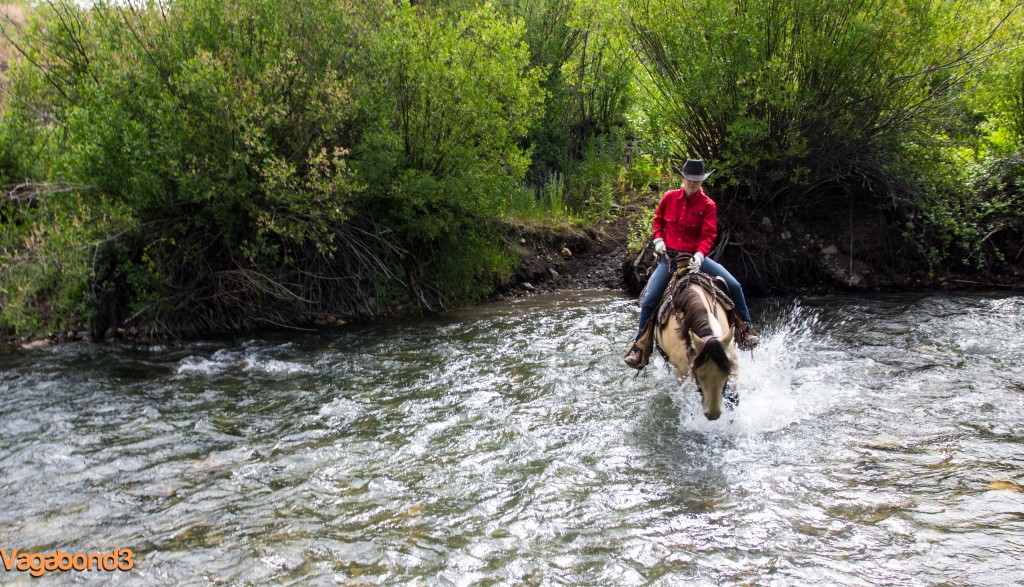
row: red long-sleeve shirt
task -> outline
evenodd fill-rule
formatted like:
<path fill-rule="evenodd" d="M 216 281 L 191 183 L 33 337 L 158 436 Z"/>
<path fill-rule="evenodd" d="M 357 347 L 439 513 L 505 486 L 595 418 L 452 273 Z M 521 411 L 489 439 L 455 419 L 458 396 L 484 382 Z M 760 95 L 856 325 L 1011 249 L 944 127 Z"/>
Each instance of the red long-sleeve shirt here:
<path fill-rule="evenodd" d="M 705 257 L 709 254 L 717 234 L 717 206 L 701 189 L 687 199 L 683 189 L 667 191 L 662 197 L 653 220 L 653 235 L 655 239 L 660 238 L 664 239 L 666 247 L 673 250 L 691 253 L 701 252 Z"/>

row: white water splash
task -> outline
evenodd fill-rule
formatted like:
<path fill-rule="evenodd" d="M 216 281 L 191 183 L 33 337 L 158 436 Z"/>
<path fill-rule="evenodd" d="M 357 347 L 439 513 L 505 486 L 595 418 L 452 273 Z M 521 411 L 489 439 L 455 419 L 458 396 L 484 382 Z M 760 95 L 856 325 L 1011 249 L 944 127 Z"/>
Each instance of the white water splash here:
<path fill-rule="evenodd" d="M 202 376 L 209 377 L 232 371 L 236 371 L 248 373 L 274 375 L 287 375 L 303 373 L 312 373 L 316 371 L 311 365 L 296 362 L 266 357 L 264 352 L 231 352 L 219 350 L 209 357 L 200 357 L 191 355 L 181 360 L 175 369 L 175 374 L 181 376 Z"/>
<path fill-rule="evenodd" d="M 860 382 L 871 362 L 848 354 L 824 332 L 818 313 L 796 305 L 783 322 L 765 328 L 759 346 L 752 352 L 738 351 L 740 369 L 738 378 L 730 384 L 739 392 L 740 404 L 735 410 L 727 410 L 720 420 L 708 421 L 704 416 L 693 383 L 689 380 L 673 393 L 673 399 L 680 407 L 680 428 L 706 434 L 736 437 L 763 434 L 780 430 L 799 422 L 821 415 L 860 391 Z"/>

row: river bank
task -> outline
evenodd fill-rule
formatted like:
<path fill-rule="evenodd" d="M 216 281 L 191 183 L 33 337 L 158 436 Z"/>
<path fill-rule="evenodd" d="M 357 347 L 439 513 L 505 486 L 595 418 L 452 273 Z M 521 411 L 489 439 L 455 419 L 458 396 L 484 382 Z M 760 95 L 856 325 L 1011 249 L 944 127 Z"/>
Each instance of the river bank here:
<path fill-rule="evenodd" d="M 737 203 L 720 204 L 720 231 L 713 254 L 742 282 L 748 297 L 813 294 L 981 291 L 1024 292 L 1024 267 L 1019 235 L 1005 234 L 999 245 L 1008 252 L 998 264 L 964 264 L 959 259 L 931 266 L 908 243 L 885 215 L 871 208 L 841 207 L 825 201 L 798 211 L 773 214 Z M 632 201 L 613 219 L 588 226 L 507 221 L 498 228 L 505 248 L 515 265 L 508 282 L 497 284 L 489 302 L 550 292 L 579 290 L 619 290 L 637 296 L 656 262 L 650 244 L 638 253 L 628 251 L 629 234 L 643 213 L 645 201 Z M 109 329 L 97 337 L 82 320 L 72 327 L 40 336 L 3 338 L 0 345 L 28 349 L 45 349 L 59 343 L 99 340 L 124 344 L 146 344 L 173 341 L 142 326 Z M 336 328 L 367 319 L 340 315 L 311 316 L 309 323 L 296 331 Z M 382 308 L 371 319 L 417 315 L 423 312 L 411 303 Z"/>
<path fill-rule="evenodd" d="M 825 199 L 798 210 L 768 211 L 733 202 L 720 206 L 719 219 L 720 231 L 711 255 L 731 270 L 750 297 L 820 294 L 980 291 L 1024 291 L 1024 238 L 1010 230 L 991 243 L 1001 251 L 1002 260 L 990 252 L 966 259 L 959 258 L 931 264 L 898 229 L 896 221 L 870 206 L 840 206 Z M 629 210 L 611 221 L 585 230 L 567 228 L 511 227 L 506 243 L 521 261 L 510 282 L 496 297 L 521 296 L 550 291 L 582 289 L 620 289 L 637 296 L 656 262 L 650 242 L 640 253 L 627 250 L 628 236 L 642 214 L 642 205 L 634 203 Z"/>
<path fill-rule="evenodd" d="M 506 221 L 499 226 L 498 231 L 505 249 L 515 265 L 508 282 L 494 285 L 494 293 L 484 301 L 491 302 L 562 290 L 623 290 L 623 265 L 628 256 L 626 247 L 628 231 L 634 216 L 630 214 L 623 214 L 611 220 L 588 226 L 567 223 L 559 225 L 530 222 Z M 106 342 L 118 344 L 145 344 L 173 342 L 177 339 L 155 333 L 144 325 L 108 329 L 98 338 L 82 320 L 67 329 L 35 336 L 5 336 L 0 339 L 0 347 L 18 347 L 28 350 L 44 350 L 58 344 L 73 342 Z M 367 322 L 367 317 L 346 316 L 339 313 L 311 316 L 308 324 L 292 329 L 299 332 L 339 328 L 355 322 Z M 411 300 L 405 303 L 379 308 L 369 320 L 419 315 L 423 312 Z"/>

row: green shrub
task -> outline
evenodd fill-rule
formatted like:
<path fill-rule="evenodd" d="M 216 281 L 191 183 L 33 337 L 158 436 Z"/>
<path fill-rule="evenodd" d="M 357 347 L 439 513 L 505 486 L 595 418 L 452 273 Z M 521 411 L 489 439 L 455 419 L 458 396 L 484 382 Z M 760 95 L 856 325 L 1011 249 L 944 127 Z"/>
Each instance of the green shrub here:
<path fill-rule="evenodd" d="M 581 2 L 574 0 L 507 0 L 499 4 L 505 12 L 523 18 L 526 26 L 524 37 L 530 47 L 532 63 L 543 68 L 546 73 L 542 83 L 548 95 L 543 116 L 530 129 L 528 140 L 534 147 L 531 166 L 527 178 L 532 186 L 544 186 L 554 172 L 570 178 L 566 203 L 576 212 L 582 213 L 589 195 L 585 186 L 572 187 L 581 180 L 580 162 L 587 158 L 594 140 L 622 132 L 628 125 L 627 114 L 635 103 L 632 82 L 636 69 L 636 57 L 624 35 L 617 1 L 604 0 Z M 586 176 L 582 181 L 595 190 L 602 184 L 602 176 Z M 624 152 L 615 153 L 615 159 L 622 160 Z"/>
<path fill-rule="evenodd" d="M 538 116 L 545 96 L 540 87 L 541 70 L 530 67 L 528 48 L 521 42 L 523 23 L 506 19 L 486 4 L 478 9 L 453 15 L 410 7 L 398 10 L 376 30 L 368 51 L 359 105 L 365 122 L 363 139 L 355 150 L 353 163 L 368 186 L 363 211 L 388 230 L 393 242 L 412 253 L 405 264 L 405 275 L 436 295 L 433 304 L 458 303 L 478 297 L 482 277 L 503 274 L 505 263 L 490 254 L 466 254 L 451 235 L 462 235 L 474 252 L 481 251 L 480 228 L 513 205 L 530 161 L 529 150 L 519 143 Z"/>
<path fill-rule="evenodd" d="M 27 185 L 5 193 L 0 215 L 0 331 L 25 336 L 65 328 L 92 310 L 90 288 L 96 250 L 110 235 L 130 227 L 133 223 L 124 210 L 95 193 L 68 186 Z"/>
<path fill-rule="evenodd" d="M 910 0 L 862 1 L 841 3 L 800 0 L 793 2 L 738 2 L 731 0 L 700 0 L 679 11 L 677 2 L 632 2 L 633 31 L 651 76 L 647 82 L 657 119 L 668 122 L 677 157 L 694 156 L 710 161 L 720 168 L 721 178 L 738 187 L 733 193 L 767 201 L 800 187 L 813 190 L 867 181 L 880 188 L 884 161 L 894 155 L 889 146 L 930 136 L 950 122 L 952 101 L 993 47 L 984 41 L 1003 13 L 1002 8 L 963 1 Z"/>
<path fill-rule="evenodd" d="M 635 254 L 639 253 L 648 243 L 651 240 L 653 231 L 653 219 L 655 215 L 658 202 L 654 202 L 653 205 L 644 207 L 639 215 L 635 218 L 630 227 L 627 248 L 630 253 Z"/>
<path fill-rule="evenodd" d="M 630 2 L 631 27 L 649 75 L 645 80 L 652 120 L 664 124 L 675 158 L 700 157 L 719 169 L 718 183 L 726 197 L 748 198 L 758 205 L 799 206 L 802 199 L 824 193 L 865 194 L 875 206 L 898 209 L 916 221 L 916 229 L 934 232 L 922 249 L 930 256 L 948 254 L 952 216 L 963 211 L 950 187 L 960 180 L 947 166 L 930 163 L 919 151 L 946 151 L 970 144 L 973 133 L 965 119 L 960 98 L 972 86 L 992 55 L 1009 46 L 1009 32 L 1019 15 L 1017 3 L 924 0 L 752 2 L 729 0 L 697 0 L 681 10 L 675 1 Z M 953 233 L 967 229 L 961 222 Z"/>
<path fill-rule="evenodd" d="M 360 187 L 346 161 L 346 145 L 339 142 L 352 116 L 343 67 L 347 53 L 335 40 L 349 28 L 337 3 L 329 0 L 276 2 L 265 0 L 225 3 L 210 0 L 140 7 L 100 1 L 87 8 L 60 1 L 40 7 L 22 36 L 27 55 L 13 71 L 15 98 L 40 113 L 38 129 L 56 121 L 62 130 L 62 148 L 48 163 L 47 172 L 59 179 L 93 187 L 101 199 L 123 210 L 138 223 L 138 232 L 124 236 L 134 249 L 108 258 L 115 264 L 99 269 L 107 282 L 130 288 L 127 311 L 136 312 L 171 331 L 190 328 L 235 329 L 254 323 L 293 322 L 318 309 L 295 274 L 323 268 L 335 254 L 352 255 L 337 247 L 338 227 L 350 218 Z M 355 303 L 357 286 L 330 303 Z M 346 244 L 365 251 L 372 245 L 349 239 Z"/>

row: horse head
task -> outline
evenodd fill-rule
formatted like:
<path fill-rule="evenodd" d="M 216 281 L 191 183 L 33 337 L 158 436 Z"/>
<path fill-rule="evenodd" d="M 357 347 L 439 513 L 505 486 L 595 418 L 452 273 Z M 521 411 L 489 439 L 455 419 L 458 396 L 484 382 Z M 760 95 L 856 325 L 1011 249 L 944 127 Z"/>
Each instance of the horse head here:
<path fill-rule="evenodd" d="M 713 302 L 714 298 L 696 280 L 690 280 L 678 289 L 673 296 L 672 319 L 668 319 L 655 331 L 657 343 L 675 369 L 677 378 L 681 381 L 692 373 L 702 397 L 702 406 L 705 416 L 710 420 L 718 419 L 723 411 L 723 398 L 729 378 L 736 374 L 737 359 L 733 345 L 733 330 L 729 324 L 725 309 L 721 305 Z"/>
<path fill-rule="evenodd" d="M 690 343 L 695 355 L 691 368 L 702 399 L 702 406 L 705 416 L 710 420 L 716 420 L 721 416 L 725 389 L 735 364 L 735 353 L 732 349 L 733 331 L 729 328 L 726 335 L 720 339 L 714 336 L 701 337 L 689 330 Z"/>

